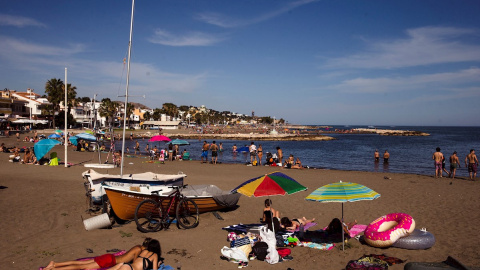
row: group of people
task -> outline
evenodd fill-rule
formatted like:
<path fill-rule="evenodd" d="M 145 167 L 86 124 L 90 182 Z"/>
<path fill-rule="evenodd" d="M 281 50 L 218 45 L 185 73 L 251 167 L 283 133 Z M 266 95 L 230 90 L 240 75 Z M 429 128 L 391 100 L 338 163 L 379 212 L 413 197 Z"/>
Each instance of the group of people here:
<path fill-rule="evenodd" d="M 315 221 L 315 218 L 311 219 L 308 219 L 304 217 L 290 219 L 287 217 L 280 217 L 280 213 L 272 207 L 272 203 L 271 199 L 266 199 L 264 203 L 263 216 L 260 221 L 265 224 L 267 228 L 276 232 L 282 230 L 294 231 L 298 230 L 302 231 L 302 230 L 306 225 Z M 325 230 L 325 232 L 331 236 L 339 236 L 343 232 L 345 236 L 349 237 L 349 230 L 358 222 L 356 221 L 349 223 L 342 223 L 338 218 L 334 218 L 329 224 Z"/>
<path fill-rule="evenodd" d="M 383 160 L 386 165 L 389 162 L 390 154 L 386 149 L 383 155 Z M 380 154 L 378 150 L 376 149 L 374 154 L 374 158 L 375 162 L 379 162 L 380 160 Z"/>
<path fill-rule="evenodd" d="M 461 167 L 460 165 L 460 161 L 457 155 L 457 153 L 455 150 L 449 158 L 450 166 L 450 171 L 447 171 L 445 167 L 446 159 L 441 151 L 440 147 L 437 147 L 435 152 L 432 157 L 434 161 L 435 169 L 435 178 L 439 178 L 443 177 L 443 170 L 447 173 L 448 177 L 455 178 L 456 170 Z M 471 149 L 469 153 L 465 158 L 464 163 L 465 161 L 465 167 L 468 169 L 470 181 L 475 179 L 479 162 L 474 149 Z"/>
<path fill-rule="evenodd" d="M 86 260 L 81 260 L 58 262 L 51 261 L 43 270 L 51 270 L 56 269 L 60 270 L 79 269 L 102 269 L 107 268 L 113 270 L 137 270 L 158 269 L 164 259 L 161 256 L 161 247 L 158 240 L 150 238 L 146 238 L 142 244 L 134 246 L 130 250 L 123 254 L 118 256 L 109 253 Z"/>
<path fill-rule="evenodd" d="M 208 154 L 210 150 L 211 152 L 211 163 L 213 164 L 217 164 L 218 160 L 218 156 L 219 152 L 223 152 L 223 143 L 219 143 L 219 145 L 216 144 L 216 141 L 212 141 L 212 144 L 208 144 L 208 142 L 204 140 L 202 147 L 201 159 L 201 163 L 207 163 L 208 161 Z"/>

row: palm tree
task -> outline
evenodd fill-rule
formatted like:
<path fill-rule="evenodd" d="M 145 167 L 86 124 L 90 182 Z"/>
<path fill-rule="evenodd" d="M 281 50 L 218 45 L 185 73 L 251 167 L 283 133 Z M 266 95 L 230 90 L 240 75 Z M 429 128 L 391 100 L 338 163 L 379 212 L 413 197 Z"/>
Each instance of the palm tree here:
<path fill-rule="evenodd" d="M 45 89 L 45 93 L 46 91 L 48 101 L 52 104 L 53 114 L 53 125 L 54 129 L 56 127 L 55 122 L 55 114 L 59 109 L 60 102 L 64 99 L 63 88 L 64 82 L 60 79 L 53 78 L 46 82 Z"/>
<path fill-rule="evenodd" d="M 129 118 L 127 118 L 128 120 L 128 126 L 130 126 L 131 115 L 132 115 L 135 108 L 133 104 L 131 103 L 127 103 L 126 115 L 125 116 Z"/>
<path fill-rule="evenodd" d="M 152 116 L 152 114 L 148 111 L 146 111 L 143 115 L 143 120 L 146 121 L 150 120 L 150 119 Z"/>
<path fill-rule="evenodd" d="M 110 122 L 110 127 L 113 127 L 113 122 L 114 118 L 117 113 L 119 108 L 118 103 L 112 101 L 108 98 L 104 98 L 101 102 L 102 102 L 100 106 L 99 111 L 100 116 L 105 117 L 107 118 L 107 122 Z"/>
<path fill-rule="evenodd" d="M 65 108 L 66 111 L 69 115 L 70 113 L 71 107 L 77 106 L 76 94 L 76 86 L 71 86 L 73 85 L 69 84 L 67 86 L 68 91 L 67 94 L 67 105 Z M 63 84 L 62 89 L 63 94 L 64 94 L 65 84 L 64 86 Z"/>

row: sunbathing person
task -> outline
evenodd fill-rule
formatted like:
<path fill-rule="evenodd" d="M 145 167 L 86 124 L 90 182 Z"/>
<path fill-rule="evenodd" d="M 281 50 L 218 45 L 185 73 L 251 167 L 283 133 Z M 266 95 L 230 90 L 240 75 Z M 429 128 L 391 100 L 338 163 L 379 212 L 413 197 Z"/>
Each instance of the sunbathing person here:
<path fill-rule="evenodd" d="M 299 225 L 305 225 L 314 221 L 315 221 L 315 218 L 309 220 L 304 217 L 290 220 L 288 217 L 282 217 L 280 223 L 281 223 L 281 227 L 287 230 L 295 230 L 301 226 Z"/>
<path fill-rule="evenodd" d="M 153 241 L 151 238 L 146 238 L 141 246 L 137 245 L 133 247 L 127 252 L 124 254 L 119 256 L 115 256 L 112 254 L 105 254 L 88 260 L 82 261 L 77 260 L 73 261 L 57 262 L 51 261 L 43 270 L 58 269 L 66 270 L 69 269 L 94 269 L 112 267 L 119 263 L 124 263 L 129 262 L 134 260 L 138 257 L 141 252 L 145 250 L 150 242 Z"/>
<path fill-rule="evenodd" d="M 295 163 L 290 167 L 293 169 L 303 169 L 302 163 L 301 162 L 299 158 L 297 156 Z"/>
<path fill-rule="evenodd" d="M 161 249 L 160 244 L 158 240 L 152 239 L 148 244 L 146 249 L 141 252 L 136 259 L 134 259 L 132 263 L 120 263 L 109 269 L 112 270 L 145 270 L 149 269 L 158 270 L 158 263 L 161 258 Z"/>
<path fill-rule="evenodd" d="M 345 236 L 350 237 L 350 235 L 349 231 L 353 226 L 357 224 L 357 223 L 356 219 L 354 222 L 347 223 L 343 223 L 343 225 L 342 227 L 342 223 L 339 218 L 334 218 L 330 223 L 325 231 L 330 235 L 340 235 L 341 229 L 343 227 L 343 229 Z"/>

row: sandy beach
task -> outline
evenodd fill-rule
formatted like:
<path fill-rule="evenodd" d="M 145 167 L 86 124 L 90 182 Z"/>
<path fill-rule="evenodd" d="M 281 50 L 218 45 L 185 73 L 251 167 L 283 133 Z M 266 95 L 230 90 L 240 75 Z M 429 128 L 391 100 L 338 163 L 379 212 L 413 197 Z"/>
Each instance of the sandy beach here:
<path fill-rule="evenodd" d="M 186 184 L 214 184 L 226 191 L 253 177 L 279 170 L 306 186 L 309 190 L 288 196 L 271 197 L 274 208 L 280 211 L 282 216 L 315 218 L 318 225 L 309 230 L 322 229 L 334 218 L 341 216 L 341 204 L 306 201 L 305 197 L 321 186 L 341 180 L 366 185 L 382 195 L 378 200 L 349 203 L 344 204 L 344 214 L 346 221 L 357 220 L 359 224 L 367 224 L 386 213 L 405 212 L 415 219 L 417 228 L 424 227 L 436 236 L 436 244 L 428 250 L 408 250 L 396 248 L 375 248 L 361 243 L 354 239 L 348 240 L 351 247 L 342 252 L 341 244 L 329 252 L 299 246 L 292 249 L 293 260 L 273 265 L 260 261 L 251 261 L 247 269 L 343 269 L 349 260 L 356 259 L 365 254 L 384 254 L 412 262 L 426 262 L 443 261 L 450 255 L 467 265 L 480 267 L 480 253 L 478 249 L 477 226 L 480 222 L 480 183 L 461 178 L 452 180 L 448 178 L 436 179 L 430 176 L 308 169 L 294 170 L 270 167 L 248 167 L 244 165 L 222 164 L 202 164 L 198 161 L 176 161 L 163 164 L 147 163 L 145 157 L 126 158 L 124 173 L 152 172 L 174 174 L 180 171 L 187 173 Z M 211 213 L 200 214 L 200 226 L 190 230 L 181 230 L 173 226 L 167 231 L 146 234 L 137 231 L 134 222 L 108 229 L 86 231 L 81 219 L 89 217 L 81 173 L 87 170 L 82 164 L 99 161 L 97 154 L 89 152 L 76 152 L 68 148 L 68 162 L 73 163 L 72 168 L 29 165 L 8 162 L 8 154 L 0 152 L 1 187 L 0 191 L 1 247 L 0 263 L 2 269 L 37 269 L 51 261 L 61 261 L 103 254 L 110 249 L 127 249 L 142 242 L 145 237 L 157 238 L 161 243 L 165 263 L 175 267 L 180 264 L 182 269 L 236 269 L 237 265 L 220 259 L 220 248 L 230 245 L 226 239 L 227 233 L 221 227 L 241 223 L 256 223 L 262 214 L 264 198 L 240 197 L 238 210 L 219 213 L 225 220 L 219 220 Z M 33 147 L 33 143 L 17 142 L 14 137 L 0 139 L 7 146 Z M 64 161 L 64 146 L 55 146 L 54 151 Z M 120 168 L 106 170 L 98 169 L 102 173 L 120 174 Z M 404 264 L 394 265 L 389 269 L 403 269 Z"/>

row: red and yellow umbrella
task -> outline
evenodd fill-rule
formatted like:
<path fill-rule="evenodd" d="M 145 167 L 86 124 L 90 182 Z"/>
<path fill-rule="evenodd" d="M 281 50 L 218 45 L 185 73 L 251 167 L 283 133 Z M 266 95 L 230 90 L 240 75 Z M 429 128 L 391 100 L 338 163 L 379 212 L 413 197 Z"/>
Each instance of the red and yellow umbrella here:
<path fill-rule="evenodd" d="M 296 181 L 292 178 L 280 172 L 275 172 L 257 177 L 249 180 L 243 183 L 233 190 L 232 192 L 237 192 L 245 195 L 250 197 L 252 196 L 257 197 L 266 196 L 281 195 L 292 194 L 297 192 L 306 190 L 307 188 Z"/>

